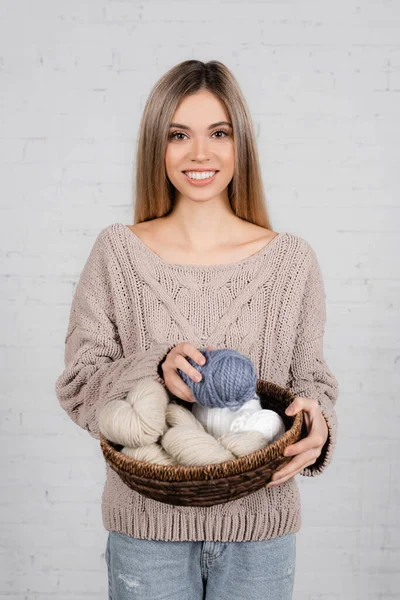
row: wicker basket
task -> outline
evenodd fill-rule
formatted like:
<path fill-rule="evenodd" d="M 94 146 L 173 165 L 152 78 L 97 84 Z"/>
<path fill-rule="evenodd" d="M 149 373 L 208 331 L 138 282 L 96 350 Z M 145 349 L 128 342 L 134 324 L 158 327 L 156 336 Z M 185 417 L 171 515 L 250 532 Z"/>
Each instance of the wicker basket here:
<path fill-rule="evenodd" d="M 284 449 L 306 435 L 305 424 L 302 410 L 293 417 L 287 416 L 284 412 L 287 407 L 295 398 L 289 391 L 271 382 L 259 379 L 256 388 L 262 408 L 276 411 L 285 423 L 286 432 L 279 439 L 263 448 L 247 455 L 220 463 L 215 463 L 202 466 L 171 466 L 159 465 L 134 459 L 120 452 L 123 446 L 110 442 L 100 432 L 100 443 L 105 460 L 130 488 L 157 501 L 180 506 L 209 506 L 235 500 L 258 490 L 268 483 L 276 469 L 290 461 L 291 457 L 282 456 Z M 166 388 L 171 398 L 175 398 Z M 185 406 L 192 404 L 185 402 Z"/>

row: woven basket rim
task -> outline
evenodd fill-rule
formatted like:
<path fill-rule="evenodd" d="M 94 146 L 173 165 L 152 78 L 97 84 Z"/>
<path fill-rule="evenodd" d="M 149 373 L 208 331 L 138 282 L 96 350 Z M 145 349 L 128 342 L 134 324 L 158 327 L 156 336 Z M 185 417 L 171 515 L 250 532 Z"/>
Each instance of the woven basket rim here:
<path fill-rule="evenodd" d="M 223 462 L 197 466 L 171 465 L 161 465 L 140 460 L 127 456 L 115 448 L 116 444 L 107 440 L 100 431 L 100 443 L 104 456 L 113 463 L 118 465 L 125 473 L 166 482 L 174 482 L 214 480 L 223 479 L 232 474 L 242 474 L 260 467 L 281 455 L 285 447 L 290 444 L 302 427 L 303 421 L 303 411 L 299 411 L 294 417 L 288 417 L 292 422 L 290 428 L 278 439 L 262 448 L 241 457 L 237 457 Z M 272 382 L 261 379 L 257 379 L 257 393 L 267 394 L 270 392 L 281 397 L 281 399 L 289 405 L 295 397 L 290 391 Z M 146 475 L 142 474 L 145 470 Z"/>

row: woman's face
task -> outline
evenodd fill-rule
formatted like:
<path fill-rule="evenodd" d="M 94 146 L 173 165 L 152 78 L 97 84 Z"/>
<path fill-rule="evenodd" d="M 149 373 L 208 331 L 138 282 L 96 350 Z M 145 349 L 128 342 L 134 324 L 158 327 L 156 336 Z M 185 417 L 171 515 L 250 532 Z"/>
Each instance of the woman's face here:
<path fill-rule="evenodd" d="M 195 201 L 203 201 L 218 197 L 226 199 L 228 183 L 232 180 L 234 169 L 234 146 L 232 126 L 224 104 L 213 94 L 207 90 L 202 90 L 184 98 L 173 115 L 172 124 L 169 129 L 169 136 L 165 158 L 165 165 L 168 178 L 176 189 L 175 199 L 182 197 Z M 206 179 L 198 179 L 200 171 L 205 174 L 216 173 Z M 188 173 L 192 175 L 197 172 L 196 179 L 191 179 Z"/>

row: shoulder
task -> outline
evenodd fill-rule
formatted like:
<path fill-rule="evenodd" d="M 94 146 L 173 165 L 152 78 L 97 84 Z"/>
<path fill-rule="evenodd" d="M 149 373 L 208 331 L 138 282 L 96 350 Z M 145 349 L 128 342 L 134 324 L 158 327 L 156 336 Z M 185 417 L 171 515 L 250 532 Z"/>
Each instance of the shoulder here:
<path fill-rule="evenodd" d="M 123 227 L 127 227 L 121 223 L 113 223 L 108 225 L 99 231 L 93 242 L 91 253 L 94 254 L 106 254 L 110 251 L 114 249 L 116 245 L 122 241 Z"/>
<path fill-rule="evenodd" d="M 288 250 L 290 249 L 294 255 L 298 256 L 298 259 L 311 260 L 316 258 L 316 254 L 315 250 L 309 241 L 297 234 L 290 232 L 282 232 L 282 236 L 286 239 L 286 246 Z"/>
<path fill-rule="evenodd" d="M 93 242 L 80 274 L 77 290 L 77 296 L 82 294 L 93 297 L 100 296 L 110 299 L 113 295 L 114 286 L 121 281 L 120 262 L 118 258 L 122 253 L 117 249 L 121 244 L 118 238 L 123 239 L 121 230 L 122 224 L 114 223 L 101 229 L 97 234 Z"/>
<path fill-rule="evenodd" d="M 109 259 L 114 254 L 118 231 L 118 224 L 111 224 L 100 230 L 95 237 L 88 254 L 85 262 L 81 278 L 92 276 L 98 277 L 108 271 Z"/>
<path fill-rule="evenodd" d="M 114 238 L 122 224 L 118 223 L 113 223 L 100 230 L 95 240 L 95 244 L 98 243 L 99 245 L 110 242 Z"/>
<path fill-rule="evenodd" d="M 309 241 L 299 235 L 289 232 L 285 232 L 283 236 L 283 241 L 282 245 L 285 249 L 284 253 L 288 272 L 290 273 L 290 277 L 296 279 L 302 286 L 311 281 L 322 280 L 323 276 L 320 263 L 315 249 Z"/>

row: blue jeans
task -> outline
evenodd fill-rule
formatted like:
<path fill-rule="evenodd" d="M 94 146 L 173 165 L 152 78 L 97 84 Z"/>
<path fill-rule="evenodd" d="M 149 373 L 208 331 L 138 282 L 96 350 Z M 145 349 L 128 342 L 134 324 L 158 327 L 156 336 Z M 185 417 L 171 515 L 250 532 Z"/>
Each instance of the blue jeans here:
<path fill-rule="evenodd" d="M 110 531 L 108 537 L 105 558 L 108 570 L 109 600 L 291 600 L 295 574 L 296 538 L 294 533 L 263 541 L 235 542 L 191 541 L 163 541 L 134 538 L 126 534 Z"/>

